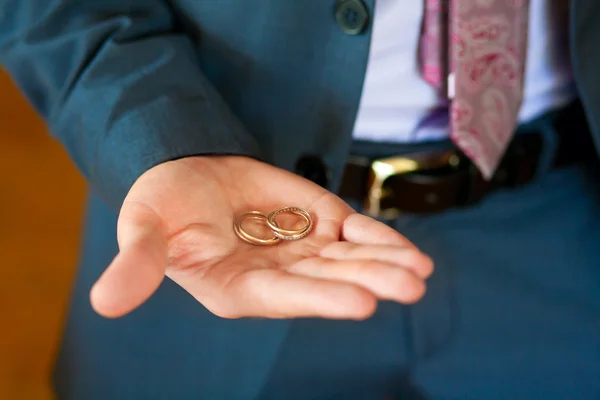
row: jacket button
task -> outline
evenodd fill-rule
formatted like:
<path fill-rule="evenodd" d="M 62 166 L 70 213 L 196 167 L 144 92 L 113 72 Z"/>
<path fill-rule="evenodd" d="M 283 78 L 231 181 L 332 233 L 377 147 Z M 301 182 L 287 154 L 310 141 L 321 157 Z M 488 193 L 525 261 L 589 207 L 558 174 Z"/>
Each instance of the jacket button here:
<path fill-rule="evenodd" d="M 365 28 L 369 19 L 369 12 L 362 0 L 337 0 L 335 15 L 336 21 L 343 32 L 349 35 L 359 35 Z"/>
<path fill-rule="evenodd" d="M 327 189 L 329 182 L 329 171 L 321 157 L 314 155 L 305 155 L 298 159 L 295 168 L 295 173 Z"/>

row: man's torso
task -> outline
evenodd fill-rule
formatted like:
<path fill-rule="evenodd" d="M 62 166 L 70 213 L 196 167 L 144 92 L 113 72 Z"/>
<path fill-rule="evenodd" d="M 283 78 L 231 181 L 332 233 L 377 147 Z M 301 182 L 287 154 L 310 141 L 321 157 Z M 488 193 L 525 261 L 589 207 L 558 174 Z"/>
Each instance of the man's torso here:
<path fill-rule="evenodd" d="M 327 186 L 334 191 L 350 147 L 369 59 L 371 23 L 358 35 L 348 34 L 343 24 L 335 19 L 336 1 L 310 0 L 291 2 L 276 0 L 220 0 L 172 0 L 172 5 L 184 28 L 194 39 L 199 63 L 206 76 L 244 125 L 260 142 L 267 161 L 294 172 L 298 160 L 307 155 L 319 157 L 326 167 Z M 77 280 L 63 348 L 58 366 L 58 385 L 66 398 L 112 398 L 131 398 L 130 393 L 142 398 L 189 398 L 192 393 L 199 398 L 246 399 L 261 391 L 287 337 L 302 338 L 312 333 L 301 321 L 291 325 L 288 321 L 224 321 L 213 316 L 174 284 L 167 281 L 149 302 L 130 316 L 116 321 L 106 321 L 94 313 L 89 306 L 89 288 L 117 252 L 114 226 L 117 218 L 93 197 L 81 270 Z M 338 378 L 380 379 L 388 367 L 400 370 L 411 362 L 411 331 L 392 326 L 406 317 L 405 311 L 384 307 L 384 311 L 394 315 L 395 320 L 376 319 L 373 323 L 389 324 L 388 329 L 378 330 L 373 341 L 382 345 L 346 360 L 338 334 L 343 330 L 346 335 L 341 337 L 353 346 L 374 331 L 348 323 L 341 327 L 320 332 L 321 353 L 334 350 L 343 368 Z M 575 56 L 574 73 L 582 90 L 587 110 L 596 110 L 600 104 L 600 83 L 593 83 L 600 57 L 593 51 L 600 39 L 600 26 L 590 15 L 600 16 L 600 4 L 593 0 L 573 0 L 575 25 L 570 36 Z M 328 366 L 316 351 L 311 357 L 312 366 Z M 397 339 L 392 345 L 380 340 L 384 334 Z M 372 18 L 375 2 L 366 0 L 365 4 Z M 431 103 L 420 104 L 420 112 Z M 351 331 L 362 332 L 349 338 Z M 119 373 L 129 374 L 125 381 Z M 323 382 L 331 388 L 335 382 Z M 382 371 L 376 369 L 387 361 Z M 197 343 L 197 347 L 181 345 Z M 435 321 L 435 325 L 450 323 Z"/>

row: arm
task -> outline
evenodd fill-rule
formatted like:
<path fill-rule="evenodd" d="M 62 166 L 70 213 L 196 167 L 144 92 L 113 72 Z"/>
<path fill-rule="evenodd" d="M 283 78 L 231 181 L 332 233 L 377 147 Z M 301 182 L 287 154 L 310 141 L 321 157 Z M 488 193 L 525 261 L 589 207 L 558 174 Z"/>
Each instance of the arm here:
<path fill-rule="evenodd" d="M 244 129 L 203 75 L 196 61 L 191 39 L 175 28 L 174 17 L 164 0 L 0 0 L 0 65 L 4 66 L 36 109 L 46 120 L 52 133 L 66 148 L 71 157 L 95 190 L 114 211 L 118 211 L 131 185 L 141 174 L 157 164 L 191 155 L 222 154 L 258 156 L 258 147 L 253 138 Z"/>
<path fill-rule="evenodd" d="M 331 318 L 365 318 L 373 312 L 378 298 L 412 303 L 424 294 L 423 280 L 431 273 L 431 261 L 397 232 L 379 222 L 357 214 L 341 200 L 316 185 L 290 173 L 258 161 L 258 147 L 207 81 L 196 63 L 191 39 L 175 30 L 173 16 L 163 0 L 0 0 L 0 59 L 56 135 L 99 195 L 119 214 L 118 235 L 119 253 L 92 289 L 92 306 L 102 315 L 116 317 L 128 313 L 146 300 L 158 287 L 166 274 L 215 314 L 230 318 L 245 316 L 277 317 L 316 316 Z M 236 216 L 251 209 L 268 210 L 287 204 L 307 207 L 319 222 L 307 237 L 287 246 L 257 249 L 238 240 L 232 228 Z M 208 154 L 235 155 L 223 157 L 187 157 Z M 244 176 L 232 186 L 231 176 Z"/>

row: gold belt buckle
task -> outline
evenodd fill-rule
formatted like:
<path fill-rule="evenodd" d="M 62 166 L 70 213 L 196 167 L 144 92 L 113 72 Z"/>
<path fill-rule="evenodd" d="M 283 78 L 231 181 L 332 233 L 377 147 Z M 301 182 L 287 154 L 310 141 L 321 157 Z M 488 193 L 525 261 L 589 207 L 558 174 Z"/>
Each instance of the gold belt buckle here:
<path fill-rule="evenodd" d="M 371 217 L 383 219 L 392 219 L 396 218 L 401 214 L 401 210 L 394 208 L 390 208 L 382 209 L 381 201 L 393 195 L 401 195 L 392 193 L 385 185 L 386 180 L 393 176 L 404 175 L 421 171 L 447 167 L 458 167 L 462 160 L 457 153 L 452 151 L 443 151 L 445 152 L 423 153 L 418 153 L 410 155 L 377 159 L 371 163 L 367 185 L 367 194 L 364 205 L 365 213 Z"/>

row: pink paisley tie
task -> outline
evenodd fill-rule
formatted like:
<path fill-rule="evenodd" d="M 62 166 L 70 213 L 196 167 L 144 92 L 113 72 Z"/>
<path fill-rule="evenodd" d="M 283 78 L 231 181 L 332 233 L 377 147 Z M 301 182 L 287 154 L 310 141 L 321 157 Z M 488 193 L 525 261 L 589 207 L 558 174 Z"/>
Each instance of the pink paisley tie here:
<path fill-rule="evenodd" d="M 517 123 L 518 115 L 522 101 L 527 41 L 529 0 L 425 0 L 425 12 L 420 52 L 421 71 L 423 78 L 450 100 L 450 127 L 452 140 L 474 163 L 488 180 L 493 174 L 509 143 Z"/>

